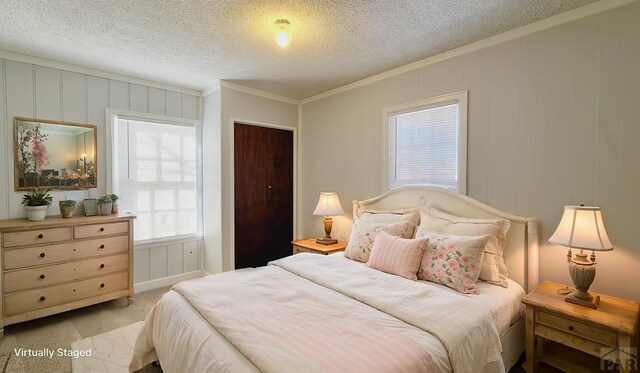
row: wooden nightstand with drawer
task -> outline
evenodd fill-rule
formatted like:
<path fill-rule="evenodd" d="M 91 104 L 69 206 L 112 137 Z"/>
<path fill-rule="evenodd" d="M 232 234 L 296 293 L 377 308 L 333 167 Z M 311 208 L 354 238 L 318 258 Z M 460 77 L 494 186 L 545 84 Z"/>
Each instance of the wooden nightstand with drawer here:
<path fill-rule="evenodd" d="M 563 294 L 559 294 L 560 288 L 565 290 L 566 286 L 551 282 L 544 282 L 521 301 L 526 305 L 526 372 L 535 372 L 543 363 L 567 372 L 588 372 L 617 371 L 613 363 L 618 363 L 619 372 L 636 371 L 638 362 L 637 349 L 639 314 L 640 305 L 635 302 L 600 294 L 600 303 L 597 310 L 566 302 Z"/>
<path fill-rule="evenodd" d="M 306 252 L 319 254 L 326 255 L 336 252 L 340 251 L 344 251 L 346 247 L 346 242 L 339 240 L 337 244 L 329 245 L 325 245 L 316 243 L 316 238 L 308 238 L 306 239 L 292 241 L 293 247 L 293 254 L 296 254 Z"/>
<path fill-rule="evenodd" d="M 63 218 L 59 216 L 47 217 L 44 221 L 34 222 L 23 219 L 0 220 L 0 287 L 2 294 L 0 301 L 0 338 L 5 326 L 127 296 L 129 306 L 133 301 L 133 215 L 109 216 Z"/>

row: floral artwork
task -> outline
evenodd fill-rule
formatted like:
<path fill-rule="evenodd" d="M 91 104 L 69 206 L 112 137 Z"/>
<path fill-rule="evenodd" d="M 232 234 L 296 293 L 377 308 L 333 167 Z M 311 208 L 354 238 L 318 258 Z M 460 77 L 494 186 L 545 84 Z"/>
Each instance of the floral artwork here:
<path fill-rule="evenodd" d="M 17 164 L 24 180 L 25 186 L 32 187 L 37 187 L 43 185 L 41 180 L 43 168 L 49 163 L 49 158 L 45 142 L 48 136 L 42 133 L 39 123 L 32 129 L 28 129 L 24 128 L 19 131 L 17 140 L 18 152 Z M 33 176 L 30 178 L 26 176 Z"/>
<path fill-rule="evenodd" d="M 427 231 L 419 227 L 415 238 L 429 238 L 417 275 L 419 279 L 443 284 L 465 294 L 479 294 L 476 284 L 482 265 L 482 257 L 488 236 L 470 237 L 442 234 Z"/>
<path fill-rule="evenodd" d="M 69 159 L 68 155 L 76 155 L 80 150 L 68 146 L 52 145 L 52 144 L 60 144 L 60 136 L 49 139 L 52 124 L 43 124 L 35 122 L 18 122 L 16 138 L 16 156 L 17 186 L 18 190 L 38 188 L 55 189 L 82 189 L 96 186 L 96 169 L 94 160 L 88 159 L 84 153 L 78 160 Z M 47 145 L 54 147 L 48 149 Z M 60 158 L 62 153 L 65 158 Z"/>

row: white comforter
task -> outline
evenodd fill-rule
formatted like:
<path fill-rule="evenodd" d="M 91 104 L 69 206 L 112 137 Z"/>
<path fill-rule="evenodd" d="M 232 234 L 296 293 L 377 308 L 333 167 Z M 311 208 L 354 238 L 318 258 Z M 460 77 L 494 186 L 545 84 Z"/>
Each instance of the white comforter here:
<path fill-rule="evenodd" d="M 457 372 L 481 372 L 488 363 L 500 360 L 500 340 L 489 310 L 474 303 L 470 296 L 455 294 L 417 282 L 379 272 L 338 256 L 321 256 L 310 254 L 302 254 L 274 261 L 272 266 L 220 274 L 182 283 L 173 288 L 185 297 L 244 357 L 232 356 L 236 360 L 248 359 L 254 366 L 264 371 L 295 371 L 291 351 L 286 347 L 263 342 L 269 340 L 268 329 L 233 314 L 217 311 L 233 303 L 244 304 L 241 293 L 235 299 L 228 294 L 220 295 L 225 283 L 240 284 L 272 294 L 273 299 L 286 303 L 292 291 L 282 291 L 282 283 L 290 283 L 284 287 L 312 294 L 314 299 L 322 299 L 328 306 L 371 321 L 409 339 L 417 345 L 432 349 L 438 370 L 453 370 Z M 154 336 L 158 337 L 163 320 L 157 320 L 155 307 L 150 314 L 138 339 L 130 369 L 136 370 L 153 358 Z M 207 369 L 219 371 L 238 371 L 225 359 L 217 358 Z M 442 352 L 432 348 L 434 335 L 446 348 L 446 362 L 442 362 Z M 340 359 L 341 363 L 353 355 L 345 354 L 338 356 L 331 354 L 326 360 Z M 164 370 L 171 371 L 171 363 L 160 353 Z M 227 354 L 238 354 L 231 347 L 218 345 L 218 349 L 227 350 Z M 295 328 L 304 328 L 304 323 L 297 322 Z M 183 336 L 175 336 L 176 341 L 187 338 Z M 263 302 L 260 307 L 270 307 Z M 302 361 L 298 367 L 309 363 Z M 335 366 L 345 368 L 340 363 Z"/>

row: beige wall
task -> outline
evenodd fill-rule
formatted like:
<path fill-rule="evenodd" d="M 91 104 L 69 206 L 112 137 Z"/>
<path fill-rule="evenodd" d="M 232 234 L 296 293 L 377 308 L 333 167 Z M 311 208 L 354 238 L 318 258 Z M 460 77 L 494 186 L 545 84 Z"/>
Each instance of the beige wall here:
<path fill-rule="evenodd" d="M 231 249 L 234 239 L 232 228 L 233 214 L 233 207 L 231 199 L 233 192 L 229 183 L 233 179 L 232 162 L 232 136 L 231 132 L 232 120 L 263 123 L 294 128 L 298 127 L 298 105 L 283 102 L 231 89 L 224 86 L 204 98 L 204 106 L 203 119 L 205 131 L 203 140 L 205 157 L 204 165 L 205 215 L 205 270 L 212 272 L 232 269 L 232 260 Z M 219 204 L 216 198 L 220 198 Z"/>
<path fill-rule="evenodd" d="M 336 191 L 346 212 L 351 212 L 350 200 L 372 197 L 381 193 L 382 108 L 388 106 L 461 90 L 469 89 L 468 138 L 468 195 L 498 208 L 516 214 L 537 217 L 541 222 L 541 279 L 570 283 L 565 259 L 566 249 L 546 243 L 558 222 L 565 204 L 594 204 L 602 207 L 607 229 L 616 247 L 614 251 L 598 255 L 598 275 L 592 289 L 640 301 L 640 289 L 637 285 L 640 271 L 640 250 L 638 246 L 636 217 L 640 206 L 640 2 L 628 5 L 446 60 L 302 105 L 302 162 L 301 231 L 304 236 L 318 236 L 322 231 L 320 219 L 311 215 L 320 191 Z M 337 220 L 334 230 L 337 237 L 344 237 L 350 228 L 349 216 Z"/>
<path fill-rule="evenodd" d="M 221 89 L 217 89 L 203 98 L 203 207 L 203 228 L 204 238 L 203 269 L 211 273 L 217 273 L 222 271 L 222 202 L 221 198 L 222 188 L 221 145 Z"/>

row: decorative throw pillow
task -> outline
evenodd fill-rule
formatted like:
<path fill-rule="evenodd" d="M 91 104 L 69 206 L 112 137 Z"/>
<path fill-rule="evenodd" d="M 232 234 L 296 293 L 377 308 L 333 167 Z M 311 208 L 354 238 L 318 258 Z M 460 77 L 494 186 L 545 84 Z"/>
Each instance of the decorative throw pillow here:
<path fill-rule="evenodd" d="M 422 257 L 417 274 L 418 279 L 439 283 L 466 294 L 479 294 L 476 282 L 481 271 L 484 249 L 490 236 L 486 235 L 475 237 L 452 235 L 437 233 L 418 227 L 416 231 L 416 239 L 423 238 L 428 238 L 427 247 Z"/>
<path fill-rule="evenodd" d="M 483 267 L 479 278 L 484 281 L 506 287 L 508 286 L 506 279 L 508 272 L 506 267 L 502 258 L 503 249 L 506 244 L 506 235 L 510 226 L 510 221 L 505 219 L 481 219 L 460 217 L 449 214 L 432 207 L 427 210 L 421 212 L 421 219 L 420 226 L 425 229 L 436 232 L 466 236 L 479 236 L 488 234 L 490 237 L 484 249 L 485 253 L 483 261 Z"/>
<path fill-rule="evenodd" d="M 376 235 L 369 260 L 366 264 L 367 267 L 379 270 L 388 273 L 404 277 L 411 280 L 417 280 L 417 272 L 425 249 L 428 242 L 428 238 L 418 239 L 405 239 L 392 236 L 382 231 Z"/>
<path fill-rule="evenodd" d="M 358 218 L 354 220 L 351 234 L 345 252 L 345 256 L 351 259 L 363 262 L 369 261 L 370 253 L 376 236 L 381 230 L 393 236 L 405 238 L 411 238 L 415 228 L 415 224 L 405 221 L 391 224 L 379 223 L 375 223 L 364 221 Z"/>

